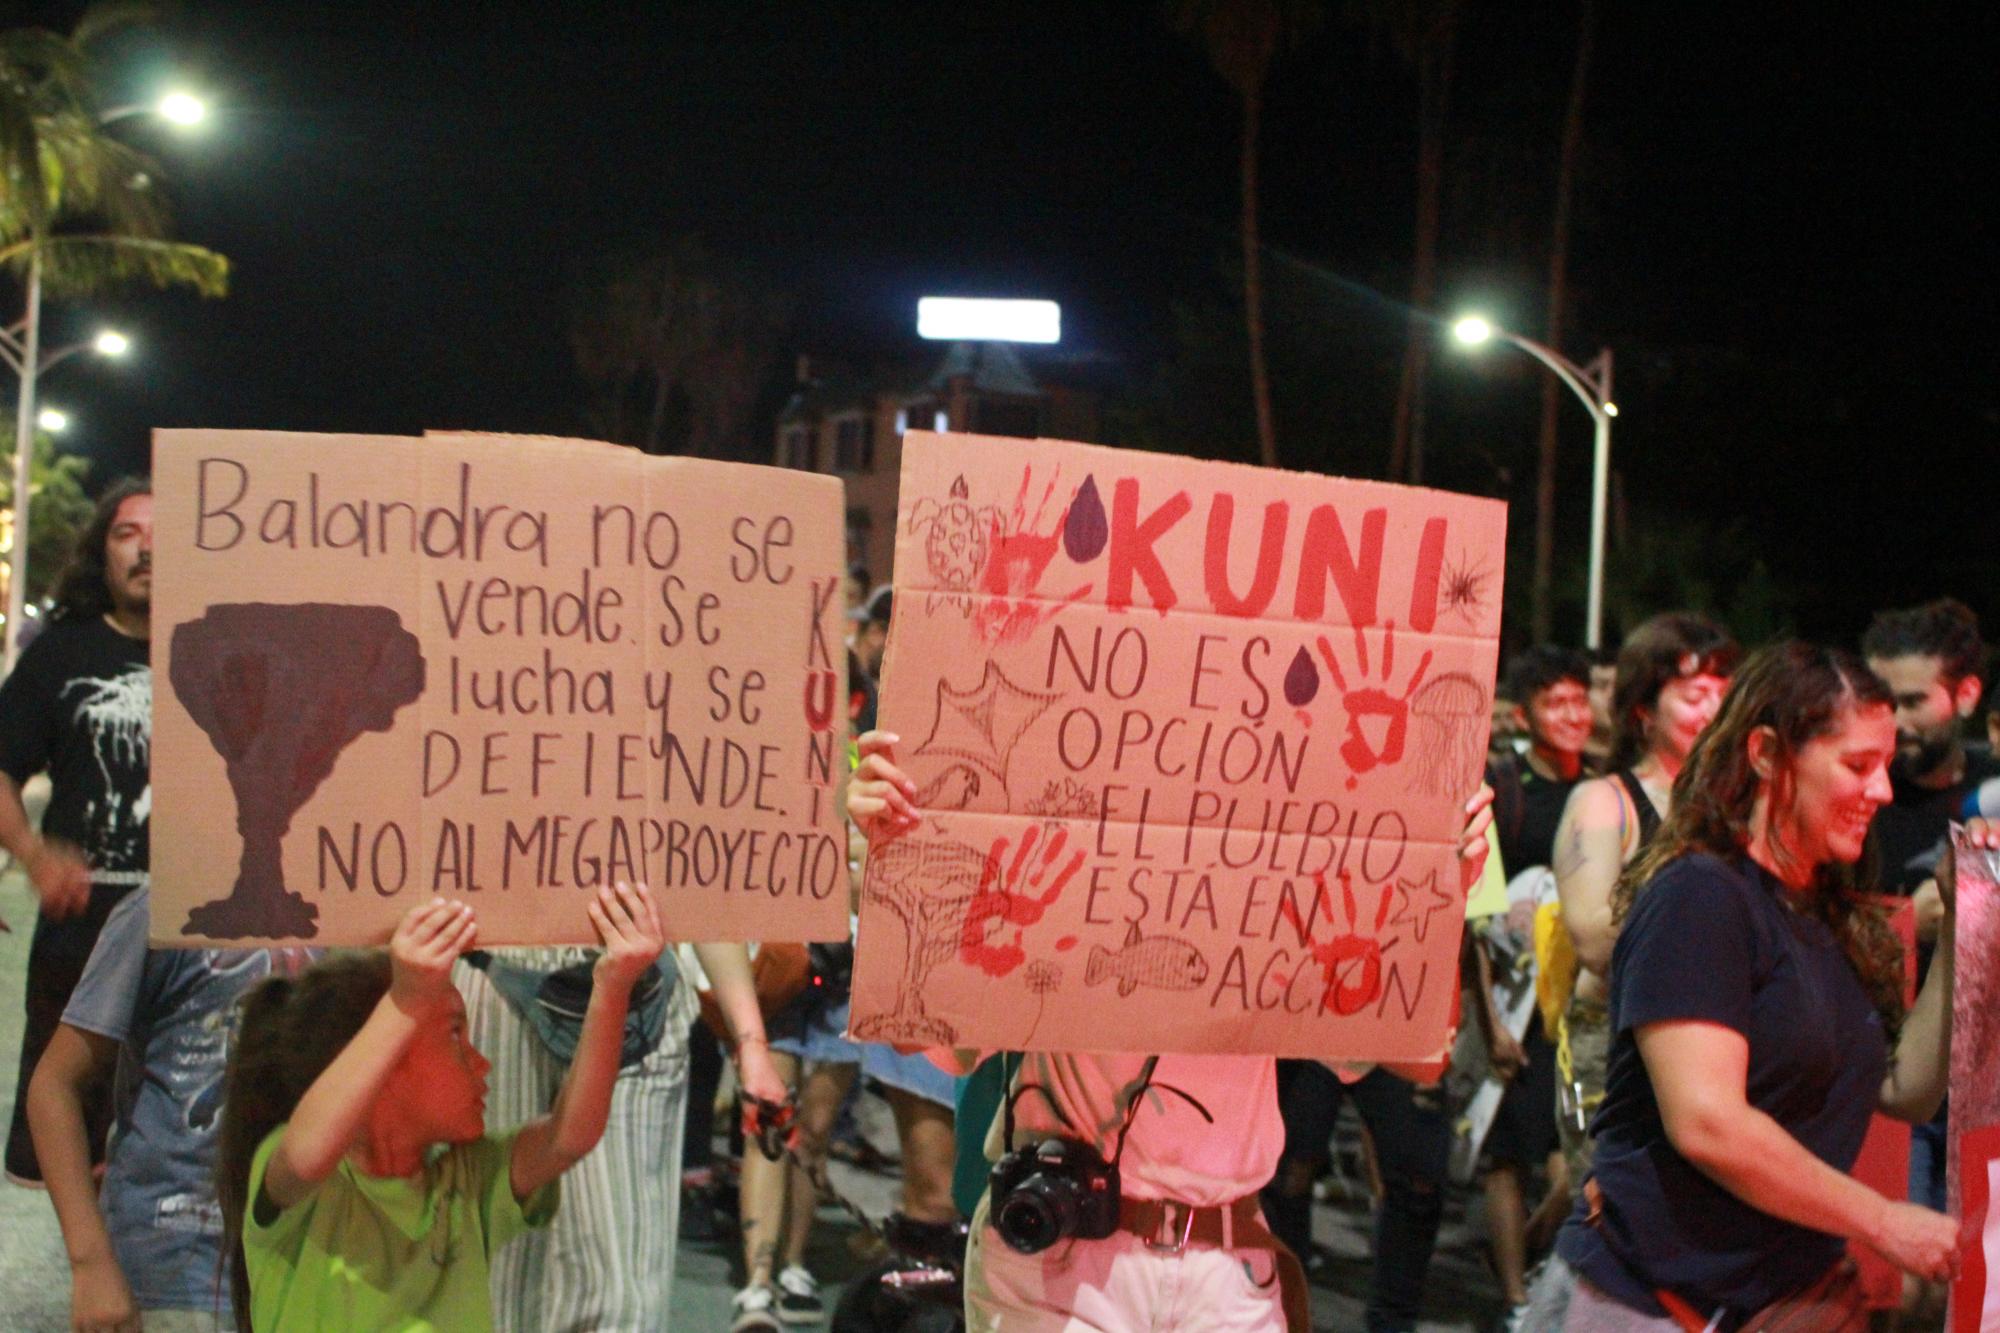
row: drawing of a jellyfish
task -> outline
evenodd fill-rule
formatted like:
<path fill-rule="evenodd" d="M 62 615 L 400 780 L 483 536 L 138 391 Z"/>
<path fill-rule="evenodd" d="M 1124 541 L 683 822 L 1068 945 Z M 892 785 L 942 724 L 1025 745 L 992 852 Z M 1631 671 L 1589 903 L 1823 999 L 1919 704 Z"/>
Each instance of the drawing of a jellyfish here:
<path fill-rule="evenodd" d="M 1483 728 L 1490 723 L 1489 707 L 1484 689 L 1469 675 L 1453 672 L 1439 675 L 1427 683 L 1412 699 L 1410 708 L 1415 727 L 1415 768 L 1417 789 L 1426 795 L 1460 797 L 1477 786 L 1484 761 Z"/>

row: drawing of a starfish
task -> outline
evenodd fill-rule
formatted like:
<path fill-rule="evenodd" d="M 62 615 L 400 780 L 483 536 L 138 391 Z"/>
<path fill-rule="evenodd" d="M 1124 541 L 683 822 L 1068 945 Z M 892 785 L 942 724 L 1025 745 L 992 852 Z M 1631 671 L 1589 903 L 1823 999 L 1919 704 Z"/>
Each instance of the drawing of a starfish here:
<path fill-rule="evenodd" d="M 1396 882 L 1401 894 L 1400 909 L 1388 924 L 1395 925 L 1409 924 L 1413 927 L 1416 939 L 1420 944 L 1426 940 L 1431 921 L 1437 913 L 1457 905 L 1452 895 L 1437 886 L 1435 869 L 1416 880 L 1405 880 L 1399 876 Z"/>
<path fill-rule="evenodd" d="M 938 681 L 934 719 L 929 735 L 913 753 L 932 757 L 962 760 L 990 772 L 1004 789 L 1008 763 L 1014 746 L 1041 715 L 1059 701 L 1061 695 L 1025 690 L 1009 680 L 994 662 L 987 660 L 980 684 L 968 689 L 954 688 L 948 681 Z"/>

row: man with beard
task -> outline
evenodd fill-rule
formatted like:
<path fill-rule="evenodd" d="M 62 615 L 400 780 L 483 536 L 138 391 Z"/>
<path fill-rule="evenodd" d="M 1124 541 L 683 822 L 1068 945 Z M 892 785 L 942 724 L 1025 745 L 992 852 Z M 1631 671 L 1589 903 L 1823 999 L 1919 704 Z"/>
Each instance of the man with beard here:
<path fill-rule="evenodd" d="M 30 1081 L 112 907 L 145 879 L 148 862 L 151 684 L 149 656 L 153 497 L 147 484 L 128 480 L 113 486 L 100 501 L 59 580 L 48 626 L 25 651 L 0 690 L 0 845 L 20 862 L 41 905 L 30 949 L 20 1073 L 5 1155 L 5 1174 L 17 1183 L 38 1187 L 41 1177 L 24 1110 Z M 22 800 L 22 785 L 43 770 L 51 777 L 51 797 L 39 831 L 32 826 Z M 94 1161 L 102 1161 L 110 1088 L 100 1085 L 86 1103 Z"/>
<path fill-rule="evenodd" d="M 1862 652 L 1871 671 L 1886 683 L 1894 697 L 1898 750 L 1890 771 L 1894 797 L 1874 818 L 1880 892 L 1914 898 L 1921 965 L 1926 971 L 1944 910 L 1934 875 L 1945 845 L 1949 821 L 1959 818 L 1969 793 L 2000 772 L 1993 756 L 1970 753 L 1961 738 L 1962 725 L 1977 712 L 1983 691 L 1979 673 L 1983 651 L 1977 616 L 1961 602 L 1946 597 L 1917 607 L 1878 613 L 1861 640 Z M 1912 1129 L 1910 1200 L 1941 1211 L 1946 1205 L 1946 1106 L 1929 1122 Z M 1927 1291 L 1906 1289 L 1906 1307 L 1921 1315 L 1942 1302 L 1942 1287 L 1926 1283 Z"/>
<path fill-rule="evenodd" d="M 1895 697 L 1898 751 L 1891 773 L 1895 797 L 1878 815 L 1875 826 L 1883 892 L 1917 896 L 1920 936 L 1932 941 L 1942 912 L 1933 878 L 1949 820 L 1958 817 L 1968 791 L 2000 773 L 1995 757 L 1971 753 L 1961 738 L 1963 724 L 1977 713 L 1984 688 L 1979 673 L 1983 652 L 1977 616 L 1961 602 L 1947 598 L 1914 608 L 1878 613 L 1861 643 L 1869 668 L 1888 685 Z"/>

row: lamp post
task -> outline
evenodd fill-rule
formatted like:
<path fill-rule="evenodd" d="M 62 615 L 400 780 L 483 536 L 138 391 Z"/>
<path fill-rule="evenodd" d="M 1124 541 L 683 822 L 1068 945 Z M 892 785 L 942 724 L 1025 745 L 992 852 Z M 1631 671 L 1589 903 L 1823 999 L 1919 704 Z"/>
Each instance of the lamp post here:
<path fill-rule="evenodd" d="M 1553 349 L 1495 325 L 1478 316 L 1466 316 L 1453 324 L 1453 335 L 1466 346 L 1478 346 L 1496 337 L 1531 355 L 1559 377 L 1589 411 L 1595 427 L 1594 442 L 1585 646 L 1593 650 L 1601 646 L 1605 534 L 1612 421 L 1620 412 L 1612 396 L 1613 356 L 1606 347 L 1587 366 L 1578 366 Z"/>
<path fill-rule="evenodd" d="M 39 294 L 40 278 L 39 256 L 31 255 L 28 274 L 29 316 L 12 328 L 0 328 L 0 358 L 19 378 L 13 476 L 12 534 L 5 627 L 6 665 L 10 670 L 17 654 L 18 636 L 26 605 L 27 547 L 33 441 L 36 428 L 59 432 L 69 424 L 67 415 L 53 408 L 36 409 L 36 391 L 40 374 L 85 349 L 114 360 L 130 351 L 130 339 L 111 328 L 100 331 L 91 341 L 74 343 L 43 355 L 40 348 Z"/>
<path fill-rule="evenodd" d="M 16 426 L 11 558 L 4 633 L 4 669 L 10 672 L 17 658 L 26 595 L 29 536 L 29 485 L 38 374 L 87 345 L 68 346 L 45 358 L 40 351 L 42 272 L 40 246 L 29 251 L 25 285 L 24 318 L 11 329 L 0 330 L 0 348 L 4 348 L 4 358 L 19 377 Z M 194 96 L 172 91 L 156 103 L 117 106 L 98 115 L 100 126 L 142 114 L 156 114 L 178 126 L 191 126 L 206 118 L 206 104 Z M 106 333 L 89 345 L 106 356 L 121 356 L 130 344 L 122 335 Z"/>
<path fill-rule="evenodd" d="M 99 125 L 104 125 L 135 116 L 156 115 L 174 125 L 185 128 L 199 124 L 206 119 L 208 108 L 204 100 L 182 89 L 169 92 L 153 103 L 138 103 L 122 104 L 103 111 L 98 116 Z"/>

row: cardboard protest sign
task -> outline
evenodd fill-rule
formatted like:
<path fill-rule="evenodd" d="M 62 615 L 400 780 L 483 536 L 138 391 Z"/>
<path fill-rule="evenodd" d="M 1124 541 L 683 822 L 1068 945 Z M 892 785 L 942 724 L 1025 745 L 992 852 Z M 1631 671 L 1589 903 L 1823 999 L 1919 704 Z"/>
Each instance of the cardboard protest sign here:
<path fill-rule="evenodd" d="M 860 1038 L 987 1048 L 1164 1052 L 1234 1051 L 1349 1059 L 1421 1060 L 1441 1055 L 1454 992 L 1465 899 L 1455 850 L 1463 802 L 1481 782 L 1496 662 L 1505 505 L 1465 496 L 1070 444 L 914 433 L 905 436 L 892 623 L 880 700 L 880 727 L 901 737 L 896 757 L 919 787 L 924 826 L 871 856 L 865 877 L 851 1029 Z"/>
<path fill-rule="evenodd" d="M 1957 1164 L 1950 1181 L 1957 1200 L 1954 1212 L 1961 1220 L 1964 1243 L 1958 1276 L 1952 1284 L 1948 1325 L 1952 1333 L 2000 1333 L 2000 1207 L 1994 1207 L 2000 1184 L 2000 1124 L 1984 1124 L 1957 1132 Z"/>
<path fill-rule="evenodd" d="M 649 883 L 674 938 L 844 938 L 849 906 L 840 792 L 845 778 L 845 655 L 841 647 L 842 492 L 837 480 L 779 469 L 663 457 L 588 442 L 500 437 L 401 438 L 164 430 L 155 435 L 152 937 L 158 942 L 262 941 L 381 942 L 408 907 L 436 893 L 473 903 L 484 943 L 590 942 L 585 906 L 596 885 L 620 879 Z"/>
<path fill-rule="evenodd" d="M 1950 1210 L 1971 1232 L 1970 1243 L 1962 1254 L 1960 1276 L 1952 1287 L 1948 1325 L 1955 1333 L 2000 1331 L 2000 1208 L 1991 1207 L 1993 1175 L 2000 1172 L 2000 854 L 1968 848 L 1957 830 L 1952 831 L 1956 866 L 1955 936 L 1947 1150 L 1947 1188 Z"/>

